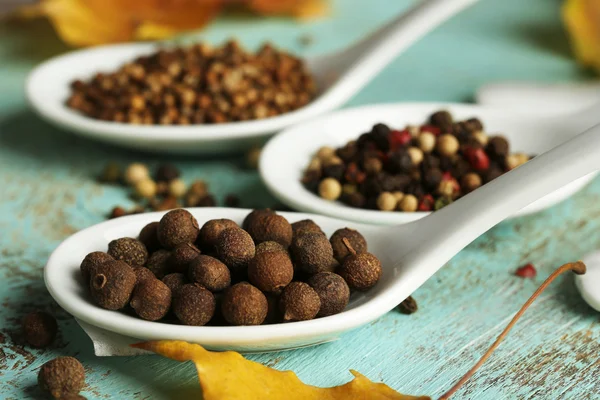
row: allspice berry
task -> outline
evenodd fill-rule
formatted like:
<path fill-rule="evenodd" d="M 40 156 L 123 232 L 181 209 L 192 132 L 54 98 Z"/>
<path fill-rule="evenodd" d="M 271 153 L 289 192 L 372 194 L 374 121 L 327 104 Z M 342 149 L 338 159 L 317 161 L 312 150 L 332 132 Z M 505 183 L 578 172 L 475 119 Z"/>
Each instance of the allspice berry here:
<path fill-rule="evenodd" d="M 295 237 L 290 248 L 290 252 L 295 265 L 300 271 L 310 274 L 314 274 L 320 272 L 328 270 L 332 263 L 333 255 L 333 250 L 330 242 L 324 234 L 312 232 L 306 232 Z"/>
<path fill-rule="evenodd" d="M 250 235 L 256 244 L 267 241 L 275 241 L 287 248 L 291 244 L 292 238 L 292 226 L 284 217 L 274 213 L 258 217 L 253 219 L 251 224 L 248 224 L 246 230 Z"/>
<path fill-rule="evenodd" d="M 130 304 L 138 316 L 145 320 L 154 321 L 161 319 L 167 314 L 171 306 L 171 289 L 164 283 L 157 279 L 146 279 L 135 286 L 131 297 Z"/>
<path fill-rule="evenodd" d="M 224 264 L 233 269 L 241 269 L 246 267 L 248 262 L 255 256 L 255 246 L 251 236 L 245 231 L 239 228 L 229 228 L 224 230 L 223 230 L 216 245 L 216 250 L 218 257 Z"/>
<path fill-rule="evenodd" d="M 455 155 L 459 149 L 459 141 L 454 135 L 450 134 L 444 134 L 438 137 L 436 148 L 441 155 L 449 157 Z"/>
<path fill-rule="evenodd" d="M 188 273 L 190 281 L 201 285 L 212 292 L 218 292 L 223 290 L 230 286 L 231 280 L 230 272 L 226 265 L 217 259 L 206 255 L 199 255 L 190 263 Z"/>
<path fill-rule="evenodd" d="M 263 216 L 276 213 L 273 210 L 269 209 L 256 209 L 252 211 L 245 217 L 245 218 L 242 224 L 242 229 L 247 230 L 250 225 L 254 224 L 255 220 L 258 219 L 262 218 Z"/>
<path fill-rule="evenodd" d="M 136 276 L 136 285 L 141 282 L 148 279 L 156 279 L 156 278 L 153 272 L 148 269 L 147 267 L 141 266 L 133 266 L 132 268 Z"/>
<path fill-rule="evenodd" d="M 480 176 L 478 174 L 474 173 L 467 173 L 462 177 L 461 182 L 461 189 L 466 193 L 472 192 L 474 190 L 478 188 L 482 185 L 482 180 Z"/>
<path fill-rule="evenodd" d="M 25 316 L 22 321 L 22 331 L 25 341 L 30 345 L 37 348 L 43 348 L 49 346 L 55 339 L 57 334 L 58 328 L 56 320 L 53 316 L 45 312 L 39 311 L 34 311 Z"/>
<path fill-rule="evenodd" d="M 391 211 L 395 210 L 397 205 L 397 201 L 396 196 L 389 192 L 382 192 L 377 198 L 377 208 L 382 211 Z"/>
<path fill-rule="evenodd" d="M 212 249 L 217 243 L 219 237 L 223 230 L 230 228 L 238 228 L 238 224 L 229 219 L 214 219 L 206 222 L 202 227 L 199 232 L 198 239 L 199 244 L 203 249 L 206 248 Z"/>
<path fill-rule="evenodd" d="M 152 222 L 143 227 L 139 235 L 138 240 L 144 244 L 148 252 L 151 253 L 157 250 L 161 247 L 160 243 L 158 239 L 158 232 L 157 234 L 159 223 L 157 222 Z"/>
<path fill-rule="evenodd" d="M 184 273 L 171 273 L 166 275 L 162 278 L 162 282 L 171 290 L 172 297 L 177 297 L 179 289 L 189 282 L 188 281 Z"/>
<path fill-rule="evenodd" d="M 85 385 L 85 373 L 84 368 L 78 360 L 72 357 L 59 357 L 45 363 L 40 369 L 38 375 L 38 384 L 41 390 L 56 399 L 62 399 L 76 395 L 82 390 Z"/>
<path fill-rule="evenodd" d="M 146 267 L 154 274 L 156 278 L 161 279 L 168 273 L 170 272 L 170 263 L 171 253 L 167 250 L 161 249 L 151 254 L 147 262 Z"/>
<path fill-rule="evenodd" d="M 241 282 L 230 287 L 225 291 L 221 307 L 223 315 L 226 321 L 234 325 L 258 325 L 262 324 L 266 317 L 268 309 L 268 304 L 265 295 L 256 287 L 246 282 Z"/>
<path fill-rule="evenodd" d="M 199 232 L 199 226 L 197 221 L 191 213 L 183 209 L 176 209 L 171 211 L 170 211 L 161 218 L 158 229 L 158 237 L 161 244 L 168 249 L 172 249 L 181 244 L 195 242 Z"/>
<path fill-rule="evenodd" d="M 282 312 L 284 321 L 302 321 L 312 319 L 316 317 L 320 309 L 321 305 L 319 296 L 315 290 L 306 283 L 296 281 L 289 284 L 283 291 L 280 298 L 280 311 Z"/>
<path fill-rule="evenodd" d="M 377 257 L 370 253 L 359 253 L 354 252 L 348 240 L 344 238 L 343 241 L 352 253 L 344 259 L 338 270 L 339 275 L 342 276 L 350 288 L 359 291 L 366 291 L 375 285 L 381 277 L 382 271 L 381 264 Z"/>
<path fill-rule="evenodd" d="M 197 257 L 201 254 L 197 247 L 190 243 L 185 243 L 176 247 L 171 253 L 170 263 L 170 267 L 171 271 L 176 272 L 186 273 L 191 262 Z"/>
<path fill-rule="evenodd" d="M 206 324 L 214 316 L 216 304 L 213 294 L 203 287 L 197 284 L 186 284 L 180 288 L 177 296 L 173 300 L 173 310 L 178 319 L 185 325 L 202 326 Z"/>
<path fill-rule="evenodd" d="M 337 200 L 340 196 L 342 192 L 342 187 L 339 181 L 333 178 L 326 178 L 319 183 L 318 190 L 320 197 L 321 197 L 327 200 Z"/>
<path fill-rule="evenodd" d="M 312 219 L 306 219 L 295 222 L 291 224 L 292 228 L 293 235 L 297 235 L 301 233 L 307 232 L 311 232 L 324 233 L 318 224 L 316 224 Z"/>
<path fill-rule="evenodd" d="M 339 275 L 332 272 L 322 272 L 311 277 L 307 282 L 316 292 L 319 297 L 321 305 L 317 317 L 323 317 L 336 314 L 342 312 L 346 307 L 349 301 L 350 294 L 350 290 L 345 280 Z"/>
<path fill-rule="evenodd" d="M 406 194 L 398 204 L 398 207 L 400 211 L 409 212 L 413 212 L 417 210 L 418 206 L 418 201 L 417 197 L 411 194 Z"/>
<path fill-rule="evenodd" d="M 290 258 L 286 251 L 271 251 L 269 252 L 262 252 L 258 254 L 252 259 L 248 265 L 248 276 L 251 283 L 263 292 L 272 293 L 278 293 L 292 281 L 294 273 L 294 268 Z"/>
<path fill-rule="evenodd" d="M 90 280 L 90 290 L 92 298 L 100 307 L 111 310 L 118 310 L 124 307 L 128 304 L 130 297 L 136 283 L 137 277 L 133 270 L 129 265 L 122 261 L 115 260 L 110 262 L 105 263 L 95 269 Z"/>
<path fill-rule="evenodd" d="M 263 252 L 278 251 L 282 251 L 287 253 L 287 249 L 279 243 L 271 241 L 266 241 L 256 245 L 255 250 L 255 256 Z"/>
<path fill-rule="evenodd" d="M 96 251 L 95 252 L 89 253 L 83 260 L 80 266 L 80 271 L 83 279 L 86 285 L 89 281 L 91 273 L 96 267 L 106 262 L 114 261 L 114 258 L 104 252 Z"/>
<path fill-rule="evenodd" d="M 333 251 L 334 258 L 340 263 L 351 253 L 343 240 L 344 239 L 348 240 L 354 252 L 359 253 L 364 253 L 368 251 L 367 241 L 361 233 L 356 230 L 349 228 L 343 228 L 334 232 L 330 239 L 330 241 Z"/>
<path fill-rule="evenodd" d="M 120 260 L 130 265 L 144 265 L 148 258 L 148 252 L 144 244 L 140 241 L 133 238 L 125 237 L 110 241 L 108 248 L 108 255 L 116 260 Z"/>

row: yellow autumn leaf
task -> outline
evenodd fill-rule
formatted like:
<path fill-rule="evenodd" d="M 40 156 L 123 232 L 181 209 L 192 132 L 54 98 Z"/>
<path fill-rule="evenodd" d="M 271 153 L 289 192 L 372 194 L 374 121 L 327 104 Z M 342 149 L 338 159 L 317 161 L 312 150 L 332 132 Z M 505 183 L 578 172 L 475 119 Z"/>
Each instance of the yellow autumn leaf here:
<path fill-rule="evenodd" d="M 136 344 L 132 347 L 144 349 L 181 362 L 188 361 L 194 362 L 198 373 L 203 396 L 203 400 L 260 400 L 275 399 L 298 400 L 431 400 L 427 396 L 420 397 L 400 394 L 383 383 L 374 383 L 356 371 L 351 371 L 355 378 L 351 381 L 343 385 L 330 388 L 320 388 L 304 384 L 292 371 L 279 371 L 255 362 L 247 360 L 237 352 L 211 352 L 198 345 L 180 341 L 156 341 Z"/>
<path fill-rule="evenodd" d="M 60 37 L 67 43 L 77 46 L 85 46 L 136 40 L 151 40 L 167 38 L 179 33 L 200 28 L 215 17 L 227 6 L 233 4 L 260 14 L 290 15 L 299 17 L 320 14 L 324 11 L 324 0 L 242 0 L 236 1 L 216 0 L 80 0 L 41 0 L 39 3 L 21 8 L 18 15 L 28 18 L 47 17 L 51 22 Z"/>
<path fill-rule="evenodd" d="M 570 36 L 572 45 L 576 56 L 579 62 L 583 65 L 593 67 L 600 72 L 600 1 L 596 0 L 566 0 L 562 9 L 562 14 L 565 25 Z"/>

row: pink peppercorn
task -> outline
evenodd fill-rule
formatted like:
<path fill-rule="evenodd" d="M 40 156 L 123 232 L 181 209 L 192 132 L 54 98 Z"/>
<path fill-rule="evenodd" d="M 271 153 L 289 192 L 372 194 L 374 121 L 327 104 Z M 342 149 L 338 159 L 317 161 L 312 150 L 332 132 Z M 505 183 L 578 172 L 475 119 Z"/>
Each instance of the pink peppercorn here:
<path fill-rule="evenodd" d="M 525 265 L 520 267 L 515 271 L 515 275 L 516 275 L 522 278 L 533 278 L 536 276 L 537 272 L 533 264 L 529 263 Z"/>
<path fill-rule="evenodd" d="M 482 148 L 474 149 L 476 148 L 468 147 L 464 152 L 464 154 L 467 159 L 472 167 L 476 170 L 486 170 L 489 168 L 490 162 L 489 158 L 485 152 Z"/>

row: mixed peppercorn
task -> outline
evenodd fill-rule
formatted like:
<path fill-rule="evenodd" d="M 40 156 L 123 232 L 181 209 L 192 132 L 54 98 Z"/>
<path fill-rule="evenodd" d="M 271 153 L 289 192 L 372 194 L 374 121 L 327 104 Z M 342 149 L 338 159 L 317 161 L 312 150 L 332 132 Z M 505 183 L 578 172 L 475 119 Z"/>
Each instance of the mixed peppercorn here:
<path fill-rule="evenodd" d="M 522 153 L 510 154 L 508 140 L 501 135 L 488 136 L 481 121 L 475 118 L 456 122 L 448 111 L 439 111 L 432 114 L 426 124 L 419 126 L 408 126 L 401 130 L 394 130 L 384 124 L 377 124 L 367 133 L 339 148 L 321 147 L 305 169 L 301 183 L 310 191 L 327 200 L 338 200 L 351 207 L 392 211 L 412 212 L 437 210 L 488 182 L 528 161 L 530 157 Z"/>
<path fill-rule="evenodd" d="M 98 73 L 86 83 L 78 79 L 71 84 L 72 93 L 66 102 L 67 106 L 94 119 L 124 123 L 149 125 L 153 124 L 174 125 L 220 123 L 261 119 L 292 111 L 309 103 L 316 95 L 316 85 L 310 73 L 302 60 L 266 44 L 255 53 L 247 52 L 233 39 L 218 47 L 212 47 L 205 43 L 200 43 L 187 48 L 178 47 L 160 50 L 152 54 L 141 56 L 111 73 Z"/>
<path fill-rule="evenodd" d="M 382 273 L 381 262 L 368 251 L 366 239 L 358 232 L 349 228 L 339 229 L 328 239 L 319 226 L 311 220 L 303 220 L 290 224 L 284 217 L 269 209 L 254 210 L 245 218 L 242 227 L 230 219 L 213 219 L 200 226 L 192 214 L 182 208 L 166 213 L 160 221 L 148 224 L 141 231 L 137 239 L 125 237 L 111 241 L 106 252 L 96 251 L 87 255 L 81 263 L 80 269 L 83 282 L 88 288 L 92 299 L 98 306 L 110 310 L 124 310 L 128 308 L 142 319 L 153 321 L 176 322 L 188 325 L 250 325 L 305 320 L 336 314 L 344 310 L 349 301 L 351 291 L 366 291 L 378 282 Z"/>

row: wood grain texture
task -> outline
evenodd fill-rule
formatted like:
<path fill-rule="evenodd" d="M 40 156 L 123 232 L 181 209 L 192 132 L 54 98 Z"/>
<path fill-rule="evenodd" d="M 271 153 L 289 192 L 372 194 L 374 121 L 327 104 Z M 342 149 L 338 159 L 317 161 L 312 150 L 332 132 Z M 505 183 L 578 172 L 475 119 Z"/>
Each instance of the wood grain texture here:
<path fill-rule="evenodd" d="M 24 28 L 0 24 L 0 274 L 0 399 L 40 398 L 36 385 L 37 370 L 44 362 L 59 355 L 77 356 L 87 368 L 86 397 L 131 399 L 199 398 L 193 365 L 180 364 L 157 357 L 94 358 L 89 340 L 74 321 L 54 304 L 43 285 L 42 268 L 50 252 L 69 234 L 103 220 L 113 205 L 131 204 L 122 188 L 96 185 L 94 177 L 109 159 L 120 162 L 143 161 L 154 165 L 165 158 L 132 153 L 80 139 L 46 125 L 29 111 L 23 97 L 23 83 L 27 72 L 38 62 L 65 49 L 44 25 Z M 466 248 L 415 293 L 420 311 L 409 316 L 392 311 L 375 322 L 342 336 L 337 342 L 294 351 L 254 355 L 249 358 L 277 368 L 294 370 L 305 382 L 326 387 L 349 381 L 351 368 L 405 393 L 440 395 L 474 363 L 532 292 L 554 268 L 600 247 L 600 180 L 571 199 L 544 212 L 500 224 Z M 396 61 L 351 101 L 350 105 L 403 100 L 469 100 L 479 84 L 502 79 L 522 79 L 548 81 L 582 80 L 588 78 L 571 60 L 558 17 L 559 1 L 485 0 L 431 34 Z M 578 296 L 571 276 L 564 276 L 541 297 L 482 369 L 455 398 L 484 399 L 596 399 L 600 392 L 600 319 Z M 273 38 L 279 45 L 306 55 L 331 50 L 350 43 L 407 6 L 409 2 L 393 0 L 337 0 L 331 19 L 301 25 L 273 18 L 258 22 L 220 21 L 198 37 L 217 42 L 233 34 L 249 45 L 255 45 L 265 38 Z M 185 178 L 206 178 L 219 199 L 232 192 L 241 196 L 243 207 L 274 205 L 255 172 L 245 170 L 240 156 L 223 159 L 170 159 L 183 169 Z M 53 349 L 33 350 L 19 342 L 18 321 L 29 309 L 46 309 L 59 318 L 60 336 Z M 534 280 L 523 280 L 512 275 L 515 268 L 527 262 L 535 263 L 539 273 Z M 307 34 L 315 38 L 310 46 L 303 46 L 298 38 Z"/>

